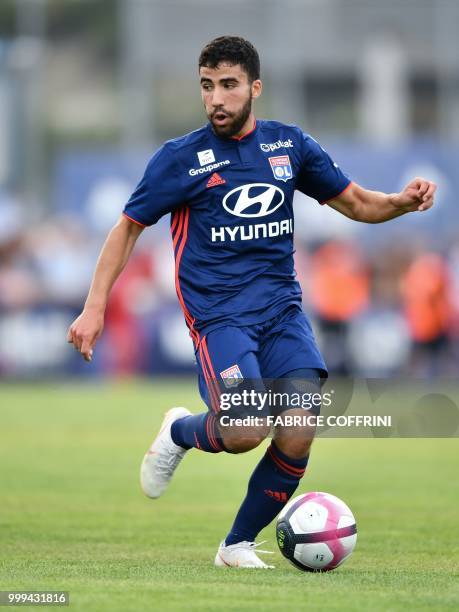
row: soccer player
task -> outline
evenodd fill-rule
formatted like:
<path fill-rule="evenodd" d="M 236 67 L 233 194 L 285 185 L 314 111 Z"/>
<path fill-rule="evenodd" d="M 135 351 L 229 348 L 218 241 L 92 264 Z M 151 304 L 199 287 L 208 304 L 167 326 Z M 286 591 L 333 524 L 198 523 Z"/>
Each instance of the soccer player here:
<path fill-rule="evenodd" d="M 209 453 L 242 453 L 257 447 L 270 431 L 265 422 L 247 429 L 222 426 L 221 391 L 243 388 L 247 381 L 274 379 L 278 389 L 288 388 L 288 380 L 306 380 L 318 389 L 327 371 L 301 304 L 301 289 L 295 278 L 293 259 L 293 197 L 295 188 L 356 221 L 375 223 L 387 221 L 408 213 L 431 208 L 436 185 L 425 179 L 415 178 L 399 194 L 370 191 L 349 180 L 314 139 L 295 126 L 254 118 L 252 103 L 262 92 L 259 55 L 250 42 L 235 36 L 221 36 L 204 47 L 199 59 L 200 88 L 208 123 L 200 129 L 165 143 L 152 157 L 141 180 L 103 246 L 83 311 L 69 328 L 68 339 L 88 362 L 92 359 L 94 346 L 104 327 L 104 314 L 111 288 L 127 261 L 141 231 L 169 213 L 176 266 L 176 290 L 195 349 L 199 374 L 199 390 L 209 410 L 193 416 L 186 408 L 171 408 L 141 465 L 141 486 L 148 497 L 157 498 L 165 491 L 179 462 L 191 447 Z M 273 520 L 297 488 L 307 466 L 314 428 L 294 429 L 280 425 L 275 428 L 272 441 L 249 479 L 247 494 L 227 535 L 220 545 L 215 560 L 216 566 L 268 568 L 258 555 L 255 540 L 259 532 Z M 302 415 L 304 409 L 281 407 L 281 415 Z"/>

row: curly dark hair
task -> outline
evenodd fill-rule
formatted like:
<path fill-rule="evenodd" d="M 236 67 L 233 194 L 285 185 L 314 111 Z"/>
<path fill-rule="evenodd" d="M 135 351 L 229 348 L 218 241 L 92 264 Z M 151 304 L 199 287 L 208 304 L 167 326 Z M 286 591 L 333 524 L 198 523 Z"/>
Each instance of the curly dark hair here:
<path fill-rule="evenodd" d="M 203 66 L 214 69 L 222 62 L 226 62 L 232 65 L 240 64 L 248 75 L 249 83 L 260 78 L 260 61 L 258 53 L 254 46 L 248 41 L 241 37 L 225 35 L 214 39 L 205 46 L 202 51 L 199 58 L 199 69 Z"/>

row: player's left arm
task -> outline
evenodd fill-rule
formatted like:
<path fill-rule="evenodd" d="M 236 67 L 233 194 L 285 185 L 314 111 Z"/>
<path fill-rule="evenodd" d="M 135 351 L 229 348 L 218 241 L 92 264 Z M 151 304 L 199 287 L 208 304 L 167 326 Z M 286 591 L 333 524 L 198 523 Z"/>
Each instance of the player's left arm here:
<path fill-rule="evenodd" d="M 353 182 L 341 194 L 326 202 L 331 207 L 353 220 L 369 223 L 381 223 L 395 218 L 410 212 L 425 211 L 431 208 L 434 202 L 434 196 L 436 189 L 436 184 L 431 181 L 418 177 L 409 182 L 401 192 L 389 194 L 368 190 Z"/>

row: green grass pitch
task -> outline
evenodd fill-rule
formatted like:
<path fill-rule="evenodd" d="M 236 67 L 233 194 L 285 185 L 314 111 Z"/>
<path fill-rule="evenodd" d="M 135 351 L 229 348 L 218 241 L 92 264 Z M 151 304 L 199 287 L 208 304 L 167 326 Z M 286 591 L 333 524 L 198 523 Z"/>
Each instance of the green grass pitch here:
<path fill-rule="evenodd" d="M 340 496 L 350 505 L 358 521 L 358 542 L 354 554 L 341 568 L 326 574 L 304 574 L 286 562 L 277 550 L 273 523 L 261 535 L 272 548 L 275 571 L 215 569 L 212 565 L 217 546 L 228 529 L 245 490 L 248 477 L 265 447 L 244 455 L 209 455 L 194 450 L 188 454 L 164 497 L 153 502 L 142 495 L 138 481 L 139 464 L 166 409 L 174 405 L 185 405 L 195 412 L 203 410 L 194 382 L 153 383 L 138 381 L 122 384 L 0 386 L 0 590 L 69 590 L 72 610 L 97 611 L 185 610 L 189 611 L 352 610 L 459 610 L 458 568 L 459 546 L 459 440 L 320 439 L 315 442 L 308 472 L 297 493 L 320 489 Z"/>

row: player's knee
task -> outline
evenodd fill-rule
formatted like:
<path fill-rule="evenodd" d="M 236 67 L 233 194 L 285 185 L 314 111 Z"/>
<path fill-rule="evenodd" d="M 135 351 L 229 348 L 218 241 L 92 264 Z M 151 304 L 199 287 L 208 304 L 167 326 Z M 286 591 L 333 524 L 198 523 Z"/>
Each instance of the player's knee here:
<path fill-rule="evenodd" d="M 247 452 L 257 447 L 264 439 L 264 437 L 255 437 L 251 436 L 246 438 L 240 437 L 231 437 L 228 439 L 224 438 L 224 443 L 226 448 L 231 452 L 236 454 L 241 453 Z"/>
<path fill-rule="evenodd" d="M 224 444 L 228 451 L 234 453 L 243 453 L 252 450 L 260 445 L 266 438 L 269 432 L 269 428 L 259 427 L 261 428 L 253 428 L 249 431 L 233 431 L 222 432 L 222 436 Z"/>
<path fill-rule="evenodd" d="M 251 450 L 260 445 L 262 441 L 266 439 L 270 432 L 270 427 L 265 423 L 254 426 L 235 425 L 235 424 L 225 426 L 221 423 L 219 427 L 220 435 L 221 435 L 226 449 L 232 453 L 243 453 Z"/>
<path fill-rule="evenodd" d="M 314 438 L 315 431 L 315 427 L 280 427 L 276 429 L 275 437 L 275 441 L 280 450 L 293 459 L 300 459 L 308 455 Z"/>
<path fill-rule="evenodd" d="M 281 441 L 276 438 L 276 443 L 280 450 L 289 457 L 293 459 L 301 459 L 309 454 L 312 443 L 312 439 L 304 439 L 292 437 Z"/>

